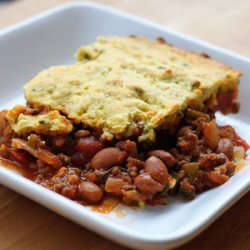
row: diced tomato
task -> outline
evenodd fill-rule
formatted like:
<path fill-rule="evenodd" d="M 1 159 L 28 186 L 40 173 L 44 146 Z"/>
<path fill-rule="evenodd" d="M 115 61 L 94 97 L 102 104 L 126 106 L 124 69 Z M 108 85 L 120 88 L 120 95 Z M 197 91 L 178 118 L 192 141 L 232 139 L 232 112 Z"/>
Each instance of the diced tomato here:
<path fill-rule="evenodd" d="M 226 92 L 220 92 L 217 94 L 217 98 L 218 104 L 217 109 L 221 111 L 222 113 L 226 113 L 230 112 L 231 107 L 232 107 L 234 96 L 234 92 L 232 91 L 228 91 Z"/>

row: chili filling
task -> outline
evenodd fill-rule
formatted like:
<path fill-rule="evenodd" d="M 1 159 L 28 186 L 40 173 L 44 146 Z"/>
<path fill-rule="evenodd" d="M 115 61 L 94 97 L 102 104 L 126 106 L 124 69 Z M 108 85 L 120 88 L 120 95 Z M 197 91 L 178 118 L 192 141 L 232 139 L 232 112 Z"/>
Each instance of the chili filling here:
<path fill-rule="evenodd" d="M 183 118 L 179 120 L 171 134 L 162 130 L 157 132 L 155 143 L 138 143 L 136 137 L 125 140 L 106 141 L 100 137 L 101 132 L 83 129 L 78 125 L 74 125 L 73 131 L 68 134 L 62 135 L 52 134 L 48 136 L 34 133 L 25 136 L 17 135 L 10 125 L 6 118 L 6 110 L 0 113 L 0 160 L 4 165 L 13 164 L 21 173 L 35 182 L 66 197 L 84 204 L 99 204 L 106 197 L 115 197 L 129 205 L 137 205 L 142 207 L 146 204 L 167 204 L 168 195 L 173 196 L 180 194 L 187 199 L 193 199 L 197 194 L 227 182 L 234 173 L 238 162 L 244 159 L 248 144 L 236 134 L 235 130 L 230 126 L 218 126 L 213 116 L 214 112 L 205 112 L 189 109 L 184 114 Z M 227 113 L 233 104 L 233 94 L 218 94 L 219 109 Z M 32 110 L 32 115 L 43 114 L 49 110 Z M 31 114 L 30 106 L 21 112 Z M 227 107 L 223 106 L 223 99 L 225 102 Z"/>

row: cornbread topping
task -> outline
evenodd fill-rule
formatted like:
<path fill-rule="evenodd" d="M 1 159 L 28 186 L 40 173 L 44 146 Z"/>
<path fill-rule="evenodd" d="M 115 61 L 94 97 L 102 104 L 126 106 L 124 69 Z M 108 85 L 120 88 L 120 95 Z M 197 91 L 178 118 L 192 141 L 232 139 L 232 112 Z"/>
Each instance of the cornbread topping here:
<path fill-rule="evenodd" d="M 175 48 L 159 41 L 153 41 L 141 38 L 105 37 L 100 37 L 97 42 L 81 47 L 77 53 L 78 63 L 70 66 L 60 66 L 52 67 L 41 72 L 25 85 L 25 96 L 29 104 L 35 107 L 47 105 L 53 109 L 60 110 L 76 123 L 82 123 L 87 127 L 95 128 L 103 131 L 102 137 L 110 140 L 130 137 L 138 127 L 142 130 L 138 140 L 155 140 L 154 130 L 160 127 L 174 118 L 176 114 L 190 106 L 200 109 L 206 100 L 219 91 L 233 90 L 237 88 L 240 72 L 207 58 Z"/>

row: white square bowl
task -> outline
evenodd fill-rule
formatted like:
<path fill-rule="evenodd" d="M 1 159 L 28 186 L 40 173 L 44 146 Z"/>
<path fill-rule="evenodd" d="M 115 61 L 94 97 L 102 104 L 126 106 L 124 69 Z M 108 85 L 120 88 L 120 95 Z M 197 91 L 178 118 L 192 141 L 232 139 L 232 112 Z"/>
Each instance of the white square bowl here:
<path fill-rule="evenodd" d="M 22 88 L 23 84 L 41 70 L 52 65 L 74 63 L 73 55 L 79 46 L 94 41 L 98 35 L 120 35 L 125 36 L 133 34 L 153 38 L 162 37 L 175 46 L 191 51 L 204 52 L 210 55 L 215 59 L 245 72 L 240 84 L 240 99 L 242 106 L 240 113 L 234 115 L 224 116 L 218 113 L 217 118 L 219 122 L 233 125 L 241 136 L 250 142 L 250 128 L 248 124 L 250 120 L 250 112 L 248 108 L 250 92 L 248 85 L 250 81 L 250 60 L 244 57 L 190 37 L 114 9 L 91 3 L 70 3 L 53 9 L 0 32 L 0 108 L 10 108 L 16 104 L 24 103 Z M 60 214 L 112 240 L 130 247 L 141 249 L 163 249 L 175 247 L 184 243 L 194 237 L 214 221 L 229 207 L 249 190 L 250 182 L 250 167 L 246 166 L 243 170 L 236 174 L 224 185 L 199 195 L 195 200 L 188 202 L 176 199 L 170 199 L 170 204 L 166 206 L 145 207 L 145 209 L 119 208 L 127 215 L 123 217 L 117 216 L 114 211 L 107 215 L 95 212 L 64 197 L 40 186 L 12 171 L 0 165 L 0 183 L 22 194 Z"/>

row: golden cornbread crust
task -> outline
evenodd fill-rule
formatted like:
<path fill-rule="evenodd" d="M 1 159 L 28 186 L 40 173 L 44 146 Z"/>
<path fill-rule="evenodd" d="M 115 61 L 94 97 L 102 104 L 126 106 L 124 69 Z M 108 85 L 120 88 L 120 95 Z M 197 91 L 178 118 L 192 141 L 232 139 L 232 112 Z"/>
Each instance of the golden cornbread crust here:
<path fill-rule="evenodd" d="M 53 110 L 60 110 L 76 123 L 81 123 L 85 126 L 104 131 L 102 137 L 109 140 L 116 138 L 120 139 L 132 136 L 139 126 L 142 131 L 138 141 L 148 140 L 155 141 L 155 130 L 166 123 L 179 112 L 184 110 L 191 105 L 200 108 L 204 102 L 219 91 L 233 90 L 237 89 L 240 72 L 203 56 L 181 50 L 156 40 L 133 37 L 100 37 L 97 42 L 81 47 L 77 53 L 78 63 L 74 65 L 52 67 L 40 73 L 25 85 L 25 98 L 32 107 L 48 106 Z"/>

